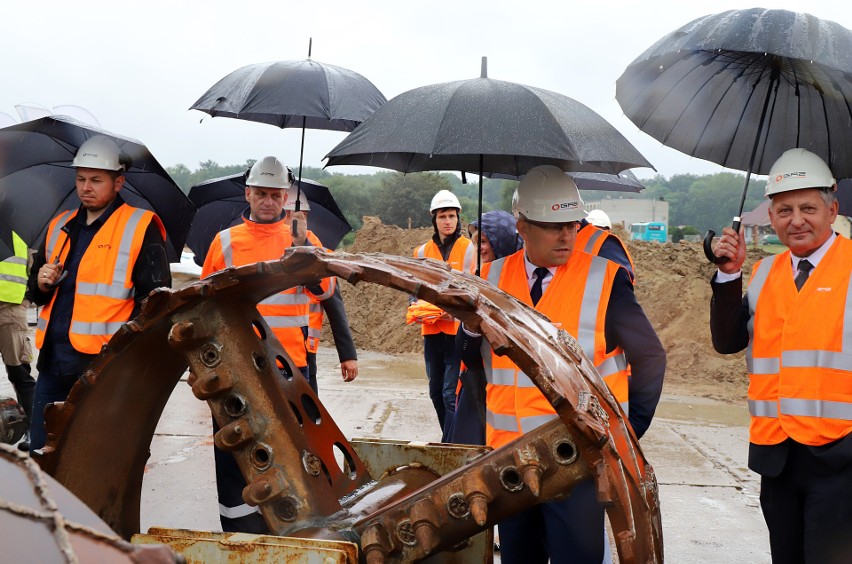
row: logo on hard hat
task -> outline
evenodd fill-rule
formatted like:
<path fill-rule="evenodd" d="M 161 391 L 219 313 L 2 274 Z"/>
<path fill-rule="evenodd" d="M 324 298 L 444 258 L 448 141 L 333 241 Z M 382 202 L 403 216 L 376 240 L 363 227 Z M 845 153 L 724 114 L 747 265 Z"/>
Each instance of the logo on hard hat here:
<path fill-rule="evenodd" d="M 273 172 L 261 171 L 260 174 L 262 176 L 274 176 L 274 174 Z"/>
<path fill-rule="evenodd" d="M 566 202 L 556 203 L 551 206 L 551 211 L 568 210 L 572 210 L 578 208 L 579 204 L 576 200 L 571 202 Z"/>
<path fill-rule="evenodd" d="M 803 171 L 797 172 L 791 172 L 777 175 L 775 179 L 776 182 L 780 182 L 787 179 L 791 178 L 795 178 L 806 179 L 807 177 L 807 173 Z"/>

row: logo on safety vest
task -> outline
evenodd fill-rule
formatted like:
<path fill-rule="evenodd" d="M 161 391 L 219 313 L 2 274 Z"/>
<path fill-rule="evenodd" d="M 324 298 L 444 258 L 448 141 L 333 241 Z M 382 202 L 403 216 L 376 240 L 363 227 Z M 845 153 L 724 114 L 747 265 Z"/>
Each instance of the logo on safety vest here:
<path fill-rule="evenodd" d="M 570 202 L 566 202 L 556 203 L 551 206 L 551 211 L 557 211 L 561 210 L 563 211 L 568 210 L 572 210 L 578 208 L 580 202 L 576 201 L 572 201 Z"/>

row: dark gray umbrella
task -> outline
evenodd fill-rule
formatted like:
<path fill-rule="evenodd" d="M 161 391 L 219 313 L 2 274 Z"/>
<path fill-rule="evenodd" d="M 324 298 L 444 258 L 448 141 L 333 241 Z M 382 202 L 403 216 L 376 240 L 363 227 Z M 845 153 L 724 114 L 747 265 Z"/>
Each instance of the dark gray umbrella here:
<path fill-rule="evenodd" d="M 633 167 L 654 167 L 612 125 L 588 107 L 564 95 L 530 86 L 487 78 L 487 60 L 483 56 L 481 76 L 475 79 L 436 84 L 413 89 L 397 96 L 382 106 L 327 155 L 328 165 L 366 165 L 408 172 L 443 170 L 476 171 L 480 175 L 478 218 L 482 215 L 482 176 L 486 173 L 519 176 L 538 165 L 551 164 L 568 171 L 600 172 L 614 174 Z"/>
<path fill-rule="evenodd" d="M 131 162 L 131 166 L 124 174 L 126 180 L 119 194 L 129 205 L 155 211 L 163 222 L 167 232 L 166 249 L 170 263 L 179 261 L 196 208 L 161 165 L 141 142 L 104 131 L 66 116 L 50 116 L 0 129 L 0 224 L 13 230 L 32 248 L 38 247 L 44 237 L 49 223 L 60 211 L 77 208 L 80 204 L 75 188 L 75 174 L 70 165 L 80 145 L 95 134 L 106 135 L 115 141 Z"/>
<path fill-rule="evenodd" d="M 201 182 L 190 189 L 189 198 L 198 209 L 187 238 L 186 244 L 195 253 L 195 262 L 202 267 L 213 238 L 220 230 L 242 223 L 242 213 L 248 206 L 245 196 L 246 173 L 240 173 Z M 333 197 L 328 187 L 312 180 L 302 179 L 299 183 L 299 187 L 307 199 L 310 205 L 309 229 L 317 236 L 326 248 L 335 249 L 343 238 L 352 229 Z"/>
<path fill-rule="evenodd" d="M 617 81 L 616 97 L 627 116 L 641 129 L 664 144 L 690 155 L 748 172 L 734 226 L 737 230 L 751 173 L 766 174 L 775 160 L 788 148 L 802 147 L 824 158 L 836 176 L 852 176 L 852 32 L 839 25 L 807 14 L 756 8 L 704 16 L 666 35 L 631 63 Z M 712 231 L 704 244 L 707 252 Z"/>
<path fill-rule="evenodd" d="M 243 67 L 227 75 L 208 90 L 190 108 L 206 112 L 215 117 L 220 116 L 276 125 L 281 128 L 301 127 L 301 141 L 298 180 L 302 179 L 305 129 L 352 131 L 387 100 L 367 78 L 353 71 L 310 59 L 312 40 L 309 40 L 308 58 L 300 61 L 282 61 L 256 64 Z M 297 198 L 296 211 L 301 207 Z"/>
<path fill-rule="evenodd" d="M 579 190 L 596 191 L 604 191 L 625 192 L 640 193 L 645 187 L 632 171 L 625 170 L 617 174 L 612 174 L 588 172 L 573 172 L 565 173 L 573 179 Z M 502 174 L 487 174 L 490 178 L 516 180 L 520 180 L 523 176 L 520 177 Z"/>

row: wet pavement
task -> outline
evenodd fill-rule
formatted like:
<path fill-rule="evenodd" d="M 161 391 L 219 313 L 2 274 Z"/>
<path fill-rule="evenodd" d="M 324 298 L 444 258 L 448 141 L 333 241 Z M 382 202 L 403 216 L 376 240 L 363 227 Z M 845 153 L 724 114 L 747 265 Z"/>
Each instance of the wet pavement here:
<path fill-rule="evenodd" d="M 747 408 L 692 397 L 664 396 L 654 421 L 641 444 L 656 473 L 660 486 L 665 552 L 667 562 L 770 562 L 767 534 L 758 503 L 759 479 L 746 468 L 748 423 Z M 188 385 L 182 380 L 169 401 L 154 438 L 144 480 L 141 519 L 142 529 L 157 526 L 219 531 L 213 464 L 210 414 L 206 405 L 194 398 Z M 359 350 L 360 375 L 353 383 L 342 383 L 333 349 L 324 346 L 319 353 L 320 398 L 347 437 L 439 441 L 440 432 L 428 393 L 420 356 L 394 357 Z M 0 377 L 0 396 L 14 395 L 6 376 Z"/>

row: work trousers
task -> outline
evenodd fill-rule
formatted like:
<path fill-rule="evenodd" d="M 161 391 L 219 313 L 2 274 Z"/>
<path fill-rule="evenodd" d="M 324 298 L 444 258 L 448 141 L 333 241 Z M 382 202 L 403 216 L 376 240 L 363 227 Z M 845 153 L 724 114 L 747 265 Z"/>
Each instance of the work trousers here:
<path fill-rule="evenodd" d="M 586 480 L 576 485 L 567 499 L 537 505 L 498 523 L 501 554 L 502 564 L 598 564 L 611 561 L 611 556 L 605 560 L 604 507 L 596 500 L 596 488 L 593 480 Z"/>
<path fill-rule="evenodd" d="M 307 352 L 308 374 L 308 381 L 311 387 L 315 393 L 318 397 L 318 387 L 317 374 L 318 370 L 317 365 L 317 354 L 315 353 Z"/>
<path fill-rule="evenodd" d="M 760 498 L 761 506 L 769 531 L 771 552 L 773 564 L 838 564 L 852 562 L 852 462 L 835 471 L 829 468 L 812 454 L 807 447 L 793 442 L 783 471 L 775 478 L 762 477 Z"/>
<path fill-rule="evenodd" d="M 443 433 L 455 410 L 455 393 L 459 375 L 460 359 L 455 346 L 455 335 L 439 333 L 424 336 L 424 357 L 426 370 L 429 383 L 429 395 L 436 412 Z"/>
<path fill-rule="evenodd" d="M 81 374 L 60 374 L 49 371 L 44 371 L 39 373 L 35 388 L 30 426 L 30 451 L 44 447 L 46 436 L 44 410 L 46 405 L 55 402 L 62 402 L 66 400 L 72 388 L 79 378 Z"/>

